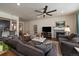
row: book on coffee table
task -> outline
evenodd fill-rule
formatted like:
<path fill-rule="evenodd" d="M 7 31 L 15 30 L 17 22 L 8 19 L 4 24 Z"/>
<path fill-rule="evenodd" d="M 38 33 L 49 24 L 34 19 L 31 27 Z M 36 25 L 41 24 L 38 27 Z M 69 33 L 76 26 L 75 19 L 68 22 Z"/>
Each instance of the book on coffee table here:
<path fill-rule="evenodd" d="M 36 38 L 38 37 L 34 38 L 31 40 L 39 42 L 43 42 L 47 39 L 45 38 L 40 38 L 42 37 Z"/>

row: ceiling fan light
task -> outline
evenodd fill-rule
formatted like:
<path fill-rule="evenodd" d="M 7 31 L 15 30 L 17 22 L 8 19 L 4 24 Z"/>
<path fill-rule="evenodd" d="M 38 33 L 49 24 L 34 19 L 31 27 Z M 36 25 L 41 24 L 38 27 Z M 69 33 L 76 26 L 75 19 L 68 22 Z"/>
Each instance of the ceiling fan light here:
<path fill-rule="evenodd" d="M 45 15 L 46 15 L 46 13 L 42 14 Z"/>
<path fill-rule="evenodd" d="M 48 6 L 46 5 L 43 9 L 42 11 L 36 10 L 34 11 L 42 14 L 39 14 L 43 16 L 44 19 L 47 15 L 49 16 L 51 16 L 53 15 L 49 13 L 57 11 L 55 8 L 55 10 L 47 11 Z"/>

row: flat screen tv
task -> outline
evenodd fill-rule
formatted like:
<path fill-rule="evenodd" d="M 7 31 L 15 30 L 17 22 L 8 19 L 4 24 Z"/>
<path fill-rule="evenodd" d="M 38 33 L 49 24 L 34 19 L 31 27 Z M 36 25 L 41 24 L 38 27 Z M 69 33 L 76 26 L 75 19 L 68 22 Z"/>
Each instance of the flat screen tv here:
<path fill-rule="evenodd" d="M 5 30 L 10 28 L 10 21 L 6 20 L 0 20 L 0 30 L 4 30 L 5 28 Z"/>
<path fill-rule="evenodd" d="M 42 27 L 42 32 L 51 32 L 51 27 Z"/>

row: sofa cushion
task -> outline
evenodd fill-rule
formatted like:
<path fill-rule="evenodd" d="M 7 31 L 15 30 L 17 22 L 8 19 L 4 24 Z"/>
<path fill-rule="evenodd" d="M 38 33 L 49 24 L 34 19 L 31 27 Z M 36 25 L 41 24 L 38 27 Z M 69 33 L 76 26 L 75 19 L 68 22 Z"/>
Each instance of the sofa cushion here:
<path fill-rule="evenodd" d="M 17 36 L 11 36 L 13 37 L 8 37 L 6 41 L 4 42 L 6 43 L 11 46 L 11 47 L 16 48 L 16 46 L 19 42 L 20 41 Z"/>
<path fill-rule="evenodd" d="M 79 37 L 75 37 L 72 39 L 73 41 L 78 43 L 79 41 Z"/>
<path fill-rule="evenodd" d="M 30 36 L 22 36 L 24 37 L 20 36 L 19 37 L 23 43 L 26 43 L 30 41 L 31 40 Z"/>
<path fill-rule="evenodd" d="M 16 46 L 18 43 L 18 41 L 16 40 L 9 39 L 9 41 L 8 39 L 6 43 L 10 45 L 11 47 L 16 48 Z"/>
<path fill-rule="evenodd" d="M 30 41 L 30 39 L 31 41 L 30 36 L 26 36 L 24 37 L 26 42 Z"/>

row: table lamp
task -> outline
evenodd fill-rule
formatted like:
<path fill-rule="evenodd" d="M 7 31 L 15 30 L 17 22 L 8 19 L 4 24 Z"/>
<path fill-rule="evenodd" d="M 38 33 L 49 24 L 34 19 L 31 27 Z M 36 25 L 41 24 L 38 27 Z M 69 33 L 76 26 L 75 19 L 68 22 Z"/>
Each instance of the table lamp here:
<path fill-rule="evenodd" d="M 66 35 L 69 35 L 70 31 L 70 27 L 68 26 L 66 26 L 64 30 L 66 33 Z"/>

